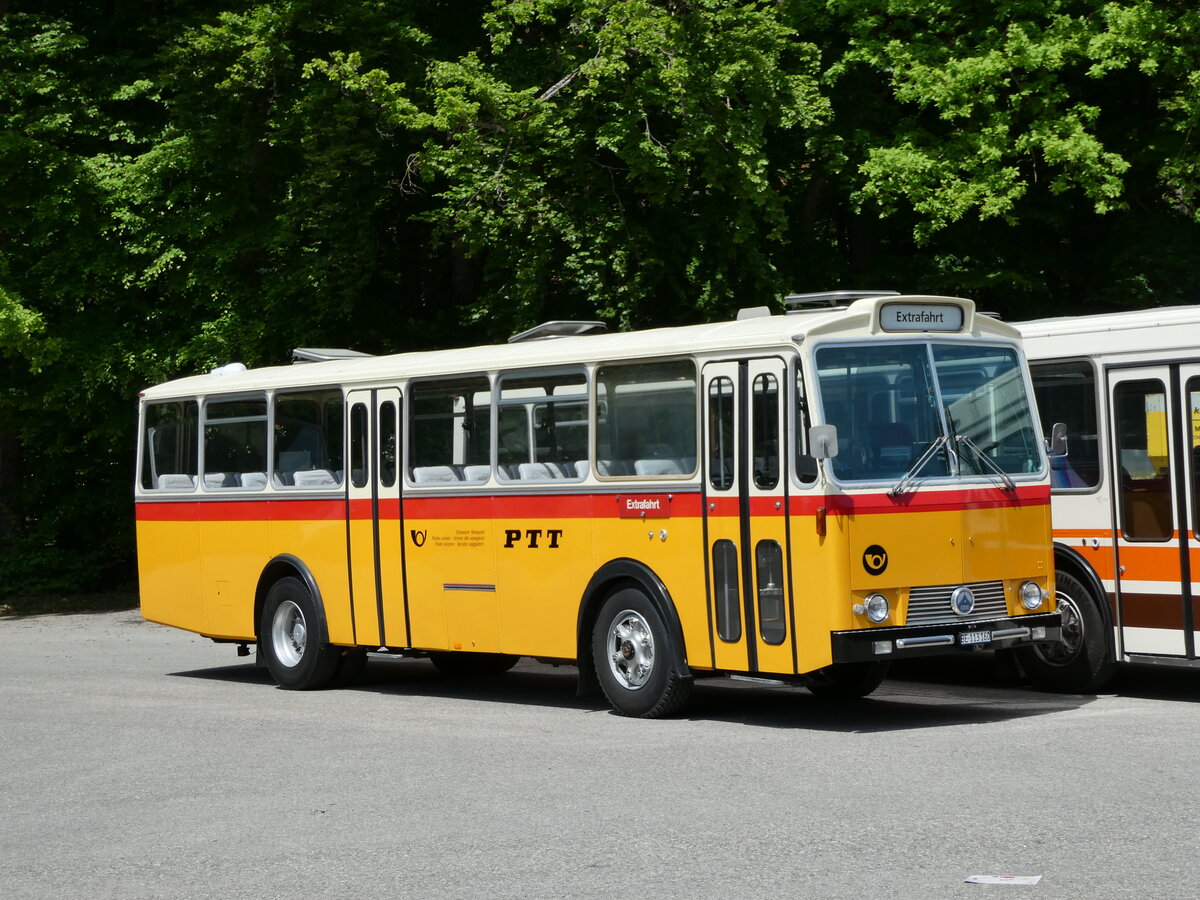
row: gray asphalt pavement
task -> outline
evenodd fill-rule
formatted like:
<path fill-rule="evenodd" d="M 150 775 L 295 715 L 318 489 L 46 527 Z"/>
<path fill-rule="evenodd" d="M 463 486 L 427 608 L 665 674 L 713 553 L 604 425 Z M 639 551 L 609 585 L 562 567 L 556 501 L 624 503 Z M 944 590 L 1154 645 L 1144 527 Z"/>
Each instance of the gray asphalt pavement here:
<path fill-rule="evenodd" d="M 799 690 L 720 681 L 700 683 L 684 716 L 666 721 L 629 720 L 611 714 L 599 698 L 576 699 L 574 672 L 527 661 L 492 680 L 446 680 L 426 661 L 373 659 L 360 688 L 312 693 L 283 692 L 231 648 L 142 621 L 136 612 L 0 619 L 0 897 L 583 897 L 1020 898 L 1191 897 L 1199 894 L 1200 672 L 1123 672 L 1109 694 L 1085 698 L 1040 694 L 995 680 L 984 655 L 959 665 L 909 666 L 865 702 L 832 707 Z M 1035 886 L 965 884 L 975 874 L 1043 876 Z"/>

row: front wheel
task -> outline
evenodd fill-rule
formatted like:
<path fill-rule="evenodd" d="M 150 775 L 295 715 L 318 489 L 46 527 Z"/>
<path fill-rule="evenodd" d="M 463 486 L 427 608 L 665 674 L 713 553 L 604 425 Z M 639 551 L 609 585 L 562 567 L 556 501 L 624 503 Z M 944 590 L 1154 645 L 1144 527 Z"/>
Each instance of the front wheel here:
<path fill-rule="evenodd" d="M 1062 617 L 1062 644 L 1019 648 L 1015 652 L 1025 673 L 1038 689 L 1066 693 L 1092 693 L 1103 687 L 1111 677 L 1115 663 L 1108 652 L 1104 631 L 1105 625 L 1096 599 L 1078 579 L 1066 572 L 1057 572 L 1055 582 L 1057 605 Z"/>
<path fill-rule="evenodd" d="M 297 690 L 317 689 L 327 686 L 335 675 L 340 658 L 338 650 L 329 644 L 316 602 L 302 582 L 293 577 L 285 577 L 276 582 L 269 591 L 262 610 L 258 639 L 267 668 L 281 688 Z"/>
<path fill-rule="evenodd" d="M 640 589 L 626 588 L 616 592 L 604 602 L 595 624 L 592 647 L 596 672 L 605 696 L 618 713 L 631 717 L 654 718 L 669 715 L 681 709 L 690 694 L 692 681 L 677 670 L 672 639 L 661 617 L 650 600 Z"/>

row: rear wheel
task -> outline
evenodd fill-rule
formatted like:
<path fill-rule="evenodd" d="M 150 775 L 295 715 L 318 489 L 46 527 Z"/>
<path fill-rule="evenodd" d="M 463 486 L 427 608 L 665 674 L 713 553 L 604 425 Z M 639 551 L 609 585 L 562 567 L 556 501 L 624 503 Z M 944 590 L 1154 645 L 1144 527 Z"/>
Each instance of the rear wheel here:
<path fill-rule="evenodd" d="M 302 582 L 295 577 L 285 577 L 276 582 L 269 591 L 262 610 L 259 629 L 259 643 L 267 668 L 279 686 L 286 689 L 305 690 L 326 687 L 335 674 L 340 658 L 339 651 L 329 644 L 316 602 Z"/>
<path fill-rule="evenodd" d="M 677 670 L 672 639 L 661 617 L 650 600 L 640 589 L 629 588 L 616 591 L 602 606 L 593 631 L 593 655 L 596 672 L 604 694 L 617 712 L 625 716 L 653 718 L 669 715 L 681 709 L 690 694 L 692 681 Z"/>
<path fill-rule="evenodd" d="M 1069 693 L 1091 693 L 1103 687 L 1111 677 L 1115 663 L 1107 652 L 1104 620 L 1098 605 L 1100 601 L 1070 572 L 1056 572 L 1055 593 L 1062 618 L 1062 644 L 1020 648 L 1016 651 L 1023 670 L 1033 684 L 1041 690 Z"/>
<path fill-rule="evenodd" d="M 834 700 L 852 700 L 864 697 L 872 693 L 883 682 L 888 670 L 888 662 L 869 661 L 850 663 L 836 663 L 817 673 L 807 686 L 810 691 L 819 698 Z"/>

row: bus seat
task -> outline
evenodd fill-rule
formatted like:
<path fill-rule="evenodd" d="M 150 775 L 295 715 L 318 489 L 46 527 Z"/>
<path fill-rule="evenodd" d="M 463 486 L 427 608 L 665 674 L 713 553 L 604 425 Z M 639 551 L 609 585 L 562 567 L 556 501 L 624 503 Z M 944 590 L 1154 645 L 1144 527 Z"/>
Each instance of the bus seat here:
<path fill-rule="evenodd" d="M 552 480 L 561 477 L 551 466 L 545 463 L 522 463 L 518 465 L 518 478 L 524 480 Z"/>
<path fill-rule="evenodd" d="M 597 460 L 597 474 L 609 476 L 621 476 L 634 474 L 634 468 L 627 460 Z"/>
<path fill-rule="evenodd" d="M 163 474 L 158 476 L 156 487 L 161 490 L 189 491 L 194 489 L 196 485 L 195 476 L 184 474 Z"/>
<path fill-rule="evenodd" d="M 434 466 L 414 467 L 412 471 L 412 479 L 414 483 L 446 483 L 459 481 L 458 475 L 451 466 Z"/>
<path fill-rule="evenodd" d="M 329 487 L 338 485 L 339 481 L 330 470 L 322 469 L 296 471 L 293 475 L 295 486 L 312 487 Z"/>
<path fill-rule="evenodd" d="M 267 476 L 265 472 L 247 472 L 241 474 L 240 479 L 241 486 L 245 488 L 258 489 L 264 488 L 267 483 Z"/>
<path fill-rule="evenodd" d="M 238 475 L 233 472 L 206 472 L 203 477 L 204 487 L 207 489 L 230 488 L 239 486 Z"/>
<path fill-rule="evenodd" d="M 634 462 L 634 474 L 644 476 L 675 475 L 684 474 L 680 464 L 675 459 L 641 459 Z"/>
<path fill-rule="evenodd" d="M 589 462 L 586 458 L 582 460 L 578 460 L 573 463 L 573 476 L 580 479 L 588 477 L 589 472 Z"/>
<path fill-rule="evenodd" d="M 491 474 L 491 467 L 487 465 L 466 465 L 463 471 L 465 481 L 487 481 Z"/>

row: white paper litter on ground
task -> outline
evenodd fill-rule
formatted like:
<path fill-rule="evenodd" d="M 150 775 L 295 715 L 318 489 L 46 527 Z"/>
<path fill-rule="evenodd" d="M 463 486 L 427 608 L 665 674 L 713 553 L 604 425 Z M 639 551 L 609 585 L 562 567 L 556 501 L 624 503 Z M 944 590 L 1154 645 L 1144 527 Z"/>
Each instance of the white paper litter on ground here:
<path fill-rule="evenodd" d="M 979 884 L 1005 884 L 1034 885 L 1039 883 L 1042 876 L 1038 875 L 1027 876 L 1023 875 L 970 875 L 964 883 Z"/>

